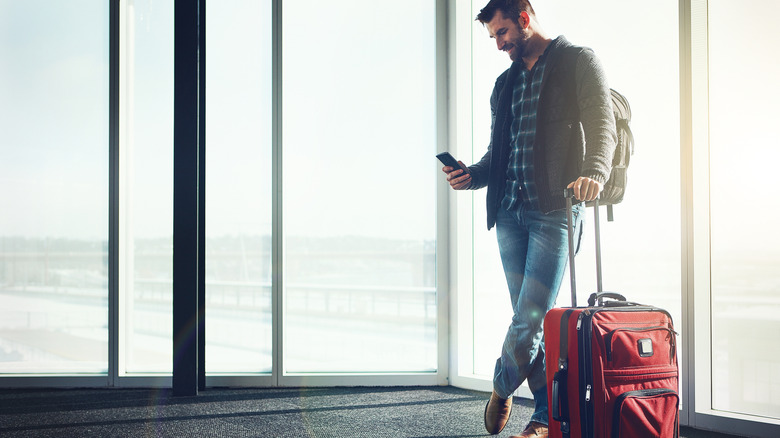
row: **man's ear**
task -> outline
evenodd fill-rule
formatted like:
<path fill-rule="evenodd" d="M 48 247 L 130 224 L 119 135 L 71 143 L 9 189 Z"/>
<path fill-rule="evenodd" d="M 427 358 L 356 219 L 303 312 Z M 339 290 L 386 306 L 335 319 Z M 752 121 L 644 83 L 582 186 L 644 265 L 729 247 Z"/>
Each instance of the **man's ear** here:
<path fill-rule="evenodd" d="M 526 11 L 521 11 L 523 12 L 520 12 L 519 20 L 518 20 L 520 25 L 522 29 L 527 29 L 530 24 L 530 17 Z"/>

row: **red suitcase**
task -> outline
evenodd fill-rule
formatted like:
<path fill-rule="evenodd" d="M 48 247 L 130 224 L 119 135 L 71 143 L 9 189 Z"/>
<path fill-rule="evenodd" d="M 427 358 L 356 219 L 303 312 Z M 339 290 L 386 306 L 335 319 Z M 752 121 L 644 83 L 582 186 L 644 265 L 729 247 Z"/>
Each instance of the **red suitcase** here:
<path fill-rule="evenodd" d="M 545 317 L 544 324 L 546 371 L 549 406 L 549 436 L 556 438 L 678 438 L 678 411 L 679 407 L 676 335 L 670 314 L 662 309 L 626 301 L 624 297 L 615 293 L 601 292 L 601 274 L 598 203 L 595 208 L 598 292 L 589 296 L 589 307 L 576 307 L 576 296 L 571 205 L 571 199 L 568 195 L 570 267 L 572 288 L 572 308 L 553 308 Z"/>

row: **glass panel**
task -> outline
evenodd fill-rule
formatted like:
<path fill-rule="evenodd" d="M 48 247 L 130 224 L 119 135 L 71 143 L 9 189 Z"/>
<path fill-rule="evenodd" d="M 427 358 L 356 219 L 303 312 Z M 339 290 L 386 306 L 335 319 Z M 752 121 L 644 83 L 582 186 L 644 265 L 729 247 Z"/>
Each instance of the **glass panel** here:
<path fill-rule="evenodd" d="M 474 374 L 492 378 L 496 360 L 499 356 L 512 313 L 508 290 L 498 250 L 495 228 L 487 232 L 486 205 L 486 189 L 473 192 L 474 220 L 473 246 L 474 250 L 473 265 L 474 292 L 473 301 L 474 316 L 473 369 Z M 510 60 L 505 53 L 498 51 L 495 40 L 490 38 L 487 30 L 480 22 L 472 21 L 472 53 L 473 151 L 470 163 L 467 159 L 461 159 L 468 165 L 479 161 L 486 151 L 490 141 L 491 113 L 490 98 L 496 78 L 510 66 Z M 472 1 L 472 13 L 470 19 L 474 19 L 488 1 Z"/>
<path fill-rule="evenodd" d="M 207 106 L 206 301 L 206 368 L 208 372 L 270 372 L 272 366 L 271 263 L 272 172 L 271 125 L 272 121 L 271 56 L 272 17 L 270 0 L 233 0 L 207 3 Z"/>
<path fill-rule="evenodd" d="M 772 0 L 751 0 L 741 5 L 741 13 L 736 14 L 728 2 L 709 1 L 710 154 L 712 365 L 712 409 L 780 419 L 780 342 L 777 335 L 780 331 L 780 269 L 780 237 L 775 231 L 780 209 L 775 199 L 774 166 L 780 159 L 775 129 L 776 102 L 780 101 L 780 64 L 772 57 L 767 57 L 766 48 L 780 42 L 780 31 L 773 18 L 780 14 L 780 4 Z"/>
<path fill-rule="evenodd" d="M 120 373 L 172 372 L 172 294 L 173 100 L 173 1 L 127 0 L 123 5 L 120 82 L 120 248 Z"/>
<path fill-rule="evenodd" d="M 435 1 L 410 0 L 385 2 L 296 0 L 283 3 L 283 35 L 284 267 L 284 360 L 286 372 L 376 372 L 435 371 L 437 367 L 435 256 L 435 189 L 440 167 L 436 159 L 435 54 Z"/>
<path fill-rule="evenodd" d="M 633 114 L 631 125 L 636 141 L 637 151 L 631 161 L 626 199 L 614 208 L 615 222 L 607 222 L 605 208 L 601 209 L 601 233 L 604 289 L 624 293 L 630 300 L 649 303 L 667 309 L 673 316 L 678 333 L 682 330 L 680 295 L 680 251 L 679 74 L 678 25 L 676 19 L 649 22 L 636 18 L 660 14 L 666 17 L 676 17 L 678 13 L 676 2 L 649 5 L 618 0 L 601 0 L 597 9 L 589 2 L 567 1 L 533 3 L 541 25 L 553 39 L 562 33 L 573 43 L 594 48 L 602 63 L 612 86 L 628 98 Z M 497 247 L 495 232 L 485 232 L 484 190 L 475 193 L 474 274 L 474 374 L 491 378 L 511 316 L 510 302 Z M 490 133 L 489 98 L 496 78 L 510 63 L 507 54 L 498 51 L 482 25 L 475 21 L 473 30 L 474 88 L 474 160 L 478 160 L 486 150 Z M 589 294 L 596 291 L 594 230 L 593 211 L 589 208 L 581 250 L 577 257 L 578 305 L 584 305 Z M 568 271 L 566 272 L 556 306 L 571 306 Z M 615 39 L 614 26 L 592 27 L 593 22 L 621 23 L 629 20 L 632 26 L 621 27 L 619 40 Z M 472 3 L 474 17 L 487 1 Z"/>
<path fill-rule="evenodd" d="M 108 163 L 109 33 L 108 3 L 100 0 L 70 2 L 2 0 L 0 4 L 0 181 L 0 290 L 0 373 L 106 373 L 108 368 L 107 321 Z"/>

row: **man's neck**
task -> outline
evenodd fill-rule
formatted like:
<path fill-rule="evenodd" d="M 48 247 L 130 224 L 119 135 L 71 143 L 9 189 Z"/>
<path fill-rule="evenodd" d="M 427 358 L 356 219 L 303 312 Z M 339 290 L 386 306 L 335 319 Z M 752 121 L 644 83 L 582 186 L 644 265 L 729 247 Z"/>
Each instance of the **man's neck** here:
<path fill-rule="evenodd" d="M 522 58 L 528 70 L 532 69 L 535 64 L 539 58 L 545 51 L 546 49 L 553 40 L 545 35 L 540 34 L 536 34 L 529 43 L 532 49 L 530 55 Z"/>

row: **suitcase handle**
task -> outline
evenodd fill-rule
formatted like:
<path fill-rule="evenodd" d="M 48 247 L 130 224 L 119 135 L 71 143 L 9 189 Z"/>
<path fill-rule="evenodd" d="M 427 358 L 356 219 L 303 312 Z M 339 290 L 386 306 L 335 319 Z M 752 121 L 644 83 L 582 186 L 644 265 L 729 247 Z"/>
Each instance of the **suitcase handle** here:
<path fill-rule="evenodd" d="M 571 286 L 572 307 L 577 307 L 576 300 L 576 279 L 574 257 L 574 233 L 573 210 L 573 204 L 574 190 L 571 188 L 564 188 L 564 197 L 566 200 L 567 220 L 569 255 L 569 266 Z M 597 292 L 603 292 L 601 256 L 599 204 L 599 199 L 598 197 L 592 201 L 594 208 L 595 238 L 597 282 Z"/>
<path fill-rule="evenodd" d="M 551 403 L 552 415 L 552 419 L 561 423 L 561 432 L 567 435 L 569 431 L 569 419 L 567 391 L 565 387 L 567 378 L 567 368 L 561 368 L 556 372 L 552 381 L 552 399 Z M 565 412 L 561 412 L 562 407 Z"/>
<path fill-rule="evenodd" d="M 588 302 L 589 306 L 594 306 L 597 302 L 599 306 L 603 306 L 603 302 L 604 298 L 610 298 L 618 301 L 627 302 L 626 298 L 622 295 L 618 293 L 612 292 L 597 292 L 599 293 L 594 293 L 589 296 Z"/>
<path fill-rule="evenodd" d="M 568 188 L 564 190 L 564 196 L 566 200 L 567 225 L 568 241 L 568 248 L 570 280 L 571 302 L 572 307 L 576 307 L 576 279 L 574 258 L 575 254 L 574 241 L 573 202 L 572 204 L 573 190 Z"/>

